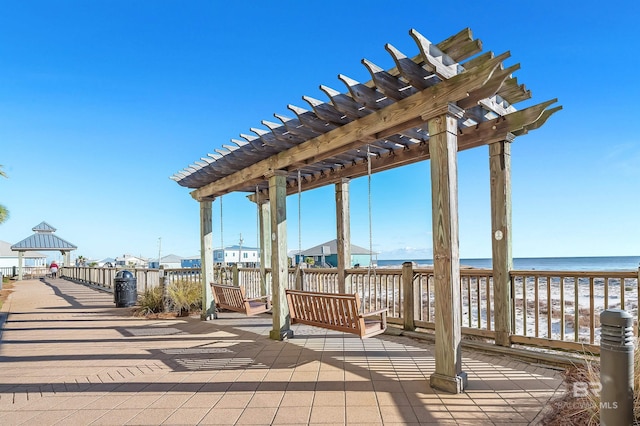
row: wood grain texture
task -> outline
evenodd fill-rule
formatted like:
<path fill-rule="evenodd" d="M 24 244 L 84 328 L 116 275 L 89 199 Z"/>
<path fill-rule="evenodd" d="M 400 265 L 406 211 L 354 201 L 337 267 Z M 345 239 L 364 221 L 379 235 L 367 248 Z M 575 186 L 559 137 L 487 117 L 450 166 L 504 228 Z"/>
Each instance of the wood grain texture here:
<path fill-rule="evenodd" d="M 261 295 L 264 296 L 268 294 L 267 289 L 267 284 L 266 269 L 267 265 L 271 266 L 271 252 L 272 248 L 271 243 L 271 232 L 270 205 L 268 200 L 258 202 L 259 214 L 260 249 L 260 281 Z"/>
<path fill-rule="evenodd" d="M 511 141 L 501 141 L 489 145 L 490 190 L 491 204 L 491 229 L 494 299 L 494 316 L 496 336 L 496 344 L 503 346 L 510 346 L 510 336 L 512 331 L 511 314 L 512 301 L 510 272 L 513 267 L 512 250 L 511 175 Z"/>
<path fill-rule="evenodd" d="M 281 340 L 292 334 L 290 327 L 290 317 L 285 292 L 287 286 L 288 272 L 286 210 L 286 173 L 278 170 L 269 174 L 269 196 L 271 227 L 271 259 L 273 328 L 269 337 L 276 340 Z"/>
<path fill-rule="evenodd" d="M 462 371 L 461 356 L 460 272 L 457 189 L 457 119 L 448 113 L 429 120 L 431 167 L 432 216 L 435 299 L 436 303 L 436 338 L 435 353 L 436 367 L 431 382 L 441 383 L 448 380 L 455 381 Z"/>
<path fill-rule="evenodd" d="M 211 289 L 208 284 L 213 280 L 213 242 L 212 219 L 212 200 L 200 201 L 200 231 L 201 253 L 201 278 L 202 280 L 201 285 L 203 297 L 202 303 L 203 319 L 210 319 L 216 317 L 215 300 Z"/>
<path fill-rule="evenodd" d="M 404 262 L 402 265 L 402 278 L 403 300 L 403 308 L 404 330 L 413 331 L 415 330 L 415 317 L 414 306 L 415 302 L 414 297 L 414 291 L 413 266 L 412 262 Z"/>
<path fill-rule="evenodd" d="M 341 293 L 346 293 L 346 289 L 351 287 L 347 281 L 347 275 L 346 270 L 351 268 L 351 245 L 350 222 L 350 204 L 349 189 L 350 187 L 348 179 L 343 179 L 335 184 L 336 216 L 337 251 L 338 261 L 338 291 Z"/>

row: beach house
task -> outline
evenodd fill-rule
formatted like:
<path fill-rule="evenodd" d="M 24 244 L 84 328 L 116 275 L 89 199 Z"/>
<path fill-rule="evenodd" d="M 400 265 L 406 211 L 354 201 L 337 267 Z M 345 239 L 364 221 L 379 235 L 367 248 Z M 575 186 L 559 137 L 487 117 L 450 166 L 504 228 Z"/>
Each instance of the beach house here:
<path fill-rule="evenodd" d="M 153 268 L 157 269 L 160 265 L 161 266 L 166 269 L 175 269 L 182 268 L 182 262 L 183 258 L 179 256 L 173 254 L 169 254 L 160 258 L 160 262 L 158 262 L 158 259 L 150 260 L 147 267 L 154 269 Z"/>
<path fill-rule="evenodd" d="M 213 250 L 213 257 L 214 263 L 223 264 L 221 263 L 232 264 L 239 264 L 242 266 L 254 266 L 259 264 L 259 249 L 252 247 L 248 247 L 237 245 L 229 246 L 222 249 L 217 249 Z"/>
<path fill-rule="evenodd" d="M 201 266 L 201 260 L 200 255 L 195 255 L 197 256 L 189 256 L 181 259 L 181 267 L 184 268 L 200 268 Z"/>
<path fill-rule="evenodd" d="M 11 249 L 11 244 L 4 241 L 0 241 L 0 273 L 7 276 L 13 276 L 17 274 L 17 269 L 19 265 L 19 257 L 18 252 Z M 47 263 L 47 256 L 48 255 L 33 251 L 35 252 L 29 252 L 24 258 L 24 267 L 45 267 Z"/>
<path fill-rule="evenodd" d="M 127 254 L 123 254 L 123 256 L 115 258 L 115 265 L 120 266 L 143 268 L 148 267 L 148 259 Z"/>
<path fill-rule="evenodd" d="M 294 252 L 292 256 L 293 264 L 296 265 L 300 262 L 311 264 L 321 267 L 337 267 L 338 263 L 338 245 L 337 238 L 299 252 Z M 377 263 L 377 253 L 351 243 L 351 259 L 348 267 L 362 267 L 375 266 Z"/>

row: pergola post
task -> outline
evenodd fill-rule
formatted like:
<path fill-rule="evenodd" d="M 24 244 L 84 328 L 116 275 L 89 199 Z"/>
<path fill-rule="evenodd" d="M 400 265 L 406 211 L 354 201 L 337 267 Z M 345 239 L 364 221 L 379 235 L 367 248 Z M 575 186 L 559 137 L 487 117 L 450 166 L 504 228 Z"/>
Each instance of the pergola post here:
<path fill-rule="evenodd" d="M 351 256 L 350 217 L 349 186 L 350 179 L 345 178 L 335 184 L 337 235 L 338 279 L 338 291 L 341 293 L 346 293 L 347 289 L 351 290 L 350 278 L 347 274 L 345 270 L 351 267 Z"/>
<path fill-rule="evenodd" d="M 510 273 L 513 265 L 512 252 L 511 188 L 511 171 L 510 156 L 512 137 L 510 139 L 491 144 L 489 146 L 490 178 L 492 241 L 492 257 L 494 300 L 495 344 L 502 346 L 511 346 L 510 337 L 512 333 L 511 308 L 512 299 Z"/>
<path fill-rule="evenodd" d="M 202 306 L 202 312 L 201 319 L 206 320 L 217 318 L 214 297 L 210 285 L 213 281 L 213 237 L 212 214 L 212 204 L 213 198 L 199 201 L 200 207 L 200 228 L 201 250 L 201 266 L 202 288 L 203 299 Z"/>
<path fill-rule="evenodd" d="M 287 238 L 286 215 L 286 171 L 275 170 L 266 175 L 269 182 L 269 197 L 271 228 L 271 258 L 272 280 L 272 308 L 273 328 L 270 333 L 270 338 L 274 340 L 282 340 L 294 336 L 290 326 L 290 317 L 285 293 L 288 277 Z"/>
<path fill-rule="evenodd" d="M 261 199 L 257 200 L 259 207 L 259 218 L 260 240 L 260 282 L 261 296 L 267 295 L 267 288 L 266 269 L 267 265 L 271 266 L 271 232 L 270 205 L 267 199 Z"/>
<path fill-rule="evenodd" d="M 434 388 L 457 394 L 463 392 L 467 381 L 466 373 L 462 372 L 460 298 L 460 271 L 457 188 L 457 121 L 463 111 L 456 106 L 450 104 L 447 112 L 428 121 L 429 136 L 429 150 L 431 157 L 432 212 L 433 246 L 436 317 L 435 328 L 435 373 L 430 376 L 430 385 Z"/>

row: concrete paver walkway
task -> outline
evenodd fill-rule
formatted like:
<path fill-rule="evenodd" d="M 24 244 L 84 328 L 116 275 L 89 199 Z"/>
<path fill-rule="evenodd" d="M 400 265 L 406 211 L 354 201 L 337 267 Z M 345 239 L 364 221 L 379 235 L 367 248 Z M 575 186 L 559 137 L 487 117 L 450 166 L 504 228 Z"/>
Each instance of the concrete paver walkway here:
<path fill-rule="evenodd" d="M 0 336 L 0 425 L 79 425 L 120 424 L 135 425 L 255 424 L 266 425 L 297 424 L 365 425 L 386 424 L 531 424 L 562 383 L 558 371 L 497 356 L 464 352 L 463 369 L 469 374 L 469 387 L 463 395 L 453 395 L 431 389 L 427 383 L 435 367 L 431 343 L 386 334 L 365 340 L 349 335 L 306 326 L 294 326 L 295 338 L 281 343 L 268 338 L 272 318 L 266 314 L 251 318 L 223 311 L 218 320 L 203 322 L 196 318 L 154 320 L 132 317 L 130 308 L 115 308 L 112 295 L 60 279 L 20 281 L 2 309 L 5 319 Z"/>

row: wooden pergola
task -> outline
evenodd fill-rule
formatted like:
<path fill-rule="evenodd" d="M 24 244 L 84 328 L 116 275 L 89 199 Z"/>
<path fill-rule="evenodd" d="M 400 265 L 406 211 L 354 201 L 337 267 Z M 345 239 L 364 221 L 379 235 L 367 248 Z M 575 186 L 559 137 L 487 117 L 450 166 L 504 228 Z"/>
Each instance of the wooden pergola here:
<path fill-rule="evenodd" d="M 274 114 L 279 122 L 261 121 L 266 129 L 251 128 L 252 136 L 244 134 L 171 176 L 178 184 L 193 189 L 190 195 L 200 203 L 204 307 L 208 319 L 214 314 L 214 301 L 208 284 L 213 278 L 211 202 L 217 197 L 232 192 L 248 192 L 252 200 L 260 204 L 261 265 L 270 264 L 272 273 L 273 327 L 270 338 L 283 339 L 292 335 L 284 290 L 287 284 L 286 195 L 331 184 L 335 184 L 340 291 L 347 289 L 345 269 L 350 256 L 349 205 L 349 179 L 385 170 L 424 160 L 431 160 L 433 249 L 436 296 L 436 338 L 435 349 L 436 371 L 430 378 L 431 386 L 455 393 L 464 391 L 466 375 L 461 368 L 460 283 L 457 188 L 457 151 L 488 145 L 490 159 L 492 242 L 496 344 L 509 346 L 511 332 L 510 309 L 511 294 L 509 272 L 512 268 L 511 233 L 510 145 L 515 138 L 541 126 L 560 106 L 550 108 L 556 99 L 519 110 L 512 105 L 531 98 L 531 93 L 512 76 L 520 65 L 502 66 L 511 53 L 483 52 L 481 40 L 474 40 L 470 29 L 466 29 L 435 45 L 415 30 L 409 31 L 420 53 L 408 57 L 390 44 L 384 46 L 397 66 L 386 70 L 363 58 L 362 63 L 372 76 L 370 81 L 362 84 L 342 74 L 338 76 L 347 89 L 343 92 L 321 85 L 329 101 L 302 96 L 309 108 L 287 105 L 293 116 Z"/>

